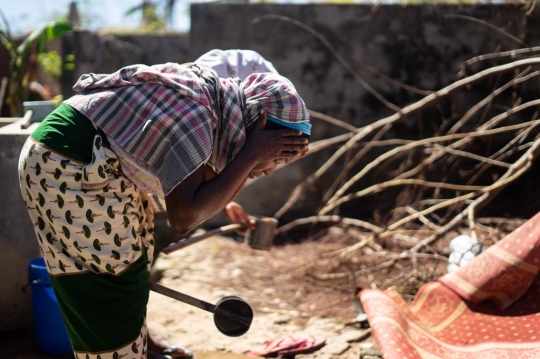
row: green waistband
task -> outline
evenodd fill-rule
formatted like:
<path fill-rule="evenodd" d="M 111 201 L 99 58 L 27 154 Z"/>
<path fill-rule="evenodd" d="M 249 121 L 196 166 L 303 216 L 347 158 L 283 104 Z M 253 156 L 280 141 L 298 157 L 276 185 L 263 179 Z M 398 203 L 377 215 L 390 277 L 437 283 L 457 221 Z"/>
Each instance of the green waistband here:
<path fill-rule="evenodd" d="M 92 157 L 92 145 L 96 130 L 94 126 L 90 120 L 67 104 L 63 103 L 44 119 L 31 135 L 32 138 L 54 151 L 65 156 L 80 162 L 87 163 L 91 161 Z"/>

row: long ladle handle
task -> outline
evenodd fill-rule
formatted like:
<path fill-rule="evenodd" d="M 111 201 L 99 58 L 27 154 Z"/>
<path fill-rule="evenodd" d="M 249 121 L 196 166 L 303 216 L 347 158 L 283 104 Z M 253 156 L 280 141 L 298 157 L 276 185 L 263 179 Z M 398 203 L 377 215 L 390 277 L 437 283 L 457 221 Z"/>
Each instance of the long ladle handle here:
<path fill-rule="evenodd" d="M 150 288 L 154 291 L 161 294 L 180 301 L 206 311 L 220 315 L 224 316 L 248 326 L 251 324 L 252 318 L 247 317 L 238 313 L 233 312 L 226 309 L 221 308 L 216 308 L 216 306 L 212 304 L 166 287 L 152 281 Z"/>
<path fill-rule="evenodd" d="M 252 226 L 252 223 L 245 223 L 241 224 L 232 224 L 220 227 L 216 229 L 207 232 L 201 235 L 192 237 L 174 244 L 167 247 L 162 250 L 163 253 L 168 254 L 175 251 L 215 235 L 227 233 L 235 230 L 248 228 L 248 227 Z"/>
<path fill-rule="evenodd" d="M 174 290 L 156 283 L 152 282 L 151 285 L 151 290 L 161 294 L 180 301 L 198 308 L 209 312 L 214 313 L 215 309 L 215 305 Z"/>

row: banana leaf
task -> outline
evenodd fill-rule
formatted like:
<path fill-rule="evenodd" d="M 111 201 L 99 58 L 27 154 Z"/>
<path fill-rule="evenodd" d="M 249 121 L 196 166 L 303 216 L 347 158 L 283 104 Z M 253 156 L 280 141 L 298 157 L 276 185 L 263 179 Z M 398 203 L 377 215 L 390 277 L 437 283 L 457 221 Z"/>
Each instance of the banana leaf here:
<path fill-rule="evenodd" d="M 32 44 L 37 43 L 40 52 L 46 51 L 46 42 L 55 39 L 59 38 L 64 33 L 73 30 L 71 23 L 65 22 L 52 22 L 44 26 L 35 30 L 28 36 L 25 39 L 19 46 L 16 51 L 20 54 L 25 54 L 28 50 Z"/>

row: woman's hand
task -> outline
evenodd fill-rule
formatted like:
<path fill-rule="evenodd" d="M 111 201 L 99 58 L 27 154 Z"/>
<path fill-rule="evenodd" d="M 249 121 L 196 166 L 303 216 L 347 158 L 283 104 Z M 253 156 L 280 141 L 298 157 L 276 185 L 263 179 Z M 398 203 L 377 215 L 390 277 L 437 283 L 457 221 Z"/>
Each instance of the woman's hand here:
<path fill-rule="evenodd" d="M 308 139 L 299 137 L 302 133 L 301 131 L 292 129 L 264 129 L 267 121 L 266 111 L 263 110 L 258 120 L 250 128 L 247 135 L 247 140 L 245 145 L 243 151 L 254 156 L 254 160 L 259 163 L 274 161 L 277 163 L 286 163 L 304 157 L 308 150 Z"/>
<path fill-rule="evenodd" d="M 269 161 L 274 165 L 304 157 L 307 151 L 307 139 L 300 137 L 301 132 L 296 130 L 282 129 L 264 129 L 266 122 L 266 113 L 262 112 L 260 118 L 250 128 L 245 146 L 235 159 L 230 162 L 218 175 L 208 175 L 206 166 L 202 166 L 186 178 L 170 193 L 166 197 L 166 203 L 169 222 L 172 228 L 179 233 L 186 234 L 198 225 L 214 215 L 226 206 L 242 187 L 254 168 L 258 165 Z"/>
<path fill-rule="evenodd" d="M 236 224 L 251 223 L 252 221 L 251 217 L 246 213 L 243 207 L 239 204 L 235 202 L 230 202 L 224 207 L 224 212 L 227 217 L 232 224 Z M 252 227 L 236 230 L 239 234 L 243 235 L 249 230 L 254 229 L 254 224 Z"/>

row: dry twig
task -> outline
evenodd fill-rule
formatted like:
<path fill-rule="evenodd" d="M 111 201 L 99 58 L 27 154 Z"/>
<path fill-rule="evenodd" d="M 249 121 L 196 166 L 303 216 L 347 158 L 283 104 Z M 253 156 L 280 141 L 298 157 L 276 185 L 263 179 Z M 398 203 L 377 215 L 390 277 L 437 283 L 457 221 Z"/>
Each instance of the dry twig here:
<path fill-rule="evenodd" d="M 457 14 L 444 14 L 446 15 L 442 15 L 446 18 L 455 18 L 462 19 L 474 22 L 488 27 L 492 29 L 506 37 L 526 47 L 530 47 L 527 44 L 518 38 L 499 28 L 486 21 L 476 18 L 468 16 Z"/>
<path fill-rule="evenodd" d="M 304 182 L 300 183 L 293 191 L 287 202 L 275 213 L 274 217 L 279 218 L 296 202 L 304 189 L 313 185 L 335 162 L 340 157 L 352 146 L 375 130 L 398 121 L 420 109 L 433 103 L 465 86 L 469 85 L 487 77 L 509 72 L 524 66 L 540 66 L 540 58 L 532 58 L 518 61 L 490 68 L 476 74 L 460 80 L 432 94 L 427 96 L 421 100 L 404 108 L 399 112 L 386 118 L 377 121 L 362 128 L 340 148 L 315 173 L 307 178 Z M 504 116 L 508 117 L 511 113 L 508 113 Z"/>

